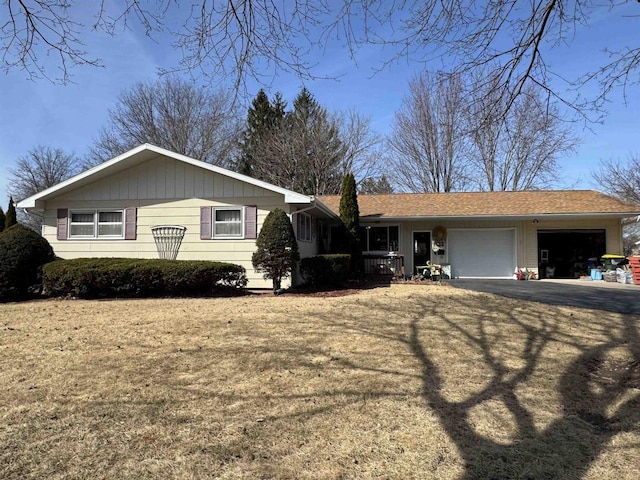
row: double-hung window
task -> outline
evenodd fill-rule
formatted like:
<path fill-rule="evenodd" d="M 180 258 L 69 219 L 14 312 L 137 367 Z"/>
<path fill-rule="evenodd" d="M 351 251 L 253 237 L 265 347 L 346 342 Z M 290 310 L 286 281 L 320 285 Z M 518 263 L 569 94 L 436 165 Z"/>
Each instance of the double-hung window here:
<path fill-rule="evenodd" d="M 297 213 L 297 233 L 298 239 L 302 241 L 306 241 L 310 242 L 312 238 L 312 223 L 311 216 L 305 213 Z"/>
<path fill-rule="evenodd" d="M 71 211 L 69 215 L 69 238 L 76 238 L 80 239 L 85 238 L 89 239 L 96 238 L 124 238 L 124 214 L 123 210 L 83 210 L 79 211 Z"/>
<path fill-rule="evenodd" d="M 213 238 L 243 238 L 243 227 L 244 223 L 243 216 L 243 207 L 214 207 L 213 224 Z"/>

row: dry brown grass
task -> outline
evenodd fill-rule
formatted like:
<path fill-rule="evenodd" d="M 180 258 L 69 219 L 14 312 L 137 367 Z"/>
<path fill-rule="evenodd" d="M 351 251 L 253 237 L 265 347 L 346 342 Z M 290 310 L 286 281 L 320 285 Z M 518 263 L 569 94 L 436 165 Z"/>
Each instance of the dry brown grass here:
<path fill-rule="evenodd" d="M 43 478 L 258 478 L 262 479 L 413 478 L 541 478 L 640 479 L 639 317 L 534 304 L 440 286 L 398 285 L 335 298 L 250 296 L 238 298 L 105 301 L 46 301 L 2 305 L 0 320 L 0 477 L 6 479 Z"/>

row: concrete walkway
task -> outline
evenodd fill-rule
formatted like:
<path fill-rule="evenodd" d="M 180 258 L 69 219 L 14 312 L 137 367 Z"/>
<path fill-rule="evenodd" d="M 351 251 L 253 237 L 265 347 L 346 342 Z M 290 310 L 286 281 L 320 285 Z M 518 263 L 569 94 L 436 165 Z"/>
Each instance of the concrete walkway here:
<path fill-rule="evenodd" d="M 558 280 L 520 281 L 510 280 L 466 279 L 455 279 L 446 282 L 455 287 L 495 294 L 511 298 L 539 302 L 554 305 L 578 307 L 601 310 L 625 314 L 640 314 L 640 286 L 598 281 Z"/>

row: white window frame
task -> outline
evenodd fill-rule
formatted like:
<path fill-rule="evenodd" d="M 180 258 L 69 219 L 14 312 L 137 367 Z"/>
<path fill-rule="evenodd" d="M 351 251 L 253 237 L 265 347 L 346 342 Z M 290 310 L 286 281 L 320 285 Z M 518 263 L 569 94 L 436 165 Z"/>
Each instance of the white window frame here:
<path fill-rule="evenodd" d="M 242 206 L 225 206 L 223 207 L 212 207 L 212 217 L 211 221 L 212 233 L 212 239 L 245 239 L 245 208 Z M 240 211 L 240 235 L 232 235 L 216 234 L 216 224 L 235 224 L 239 222 L 220 222 L 216 221 L 216 215 L 217 211 Z"/>
<path fill-rule="evenodd" d="M 297 236 L 298 240 L 306 242 L 312 242 L 312 216 L 306 213 L 302 212 L 301 213 L 297 213 L 298 217 L 297 222 Z"/>
<path fill-rule="evenodd" d="M 79 209 L 69 210 L 68 216 L 67 237 L 69 239 L 124 239 L 126 225 L 124 209 L 113 209 L 106 208 L 102 209 Z M 73 222 L 73 214 L 89 214 L 93 215 L 93 220 L 92 224 L 93 228 L 93 235 L 72 235 L 72 225 L 88 225 L 90 222 Z M 122 233 L 119 235 L 99 235 L 99 225 L 115 225 L 120 223 L 122 226 Z M 99 222 L 99 213 L 121 213 L 122 222 Z"/>

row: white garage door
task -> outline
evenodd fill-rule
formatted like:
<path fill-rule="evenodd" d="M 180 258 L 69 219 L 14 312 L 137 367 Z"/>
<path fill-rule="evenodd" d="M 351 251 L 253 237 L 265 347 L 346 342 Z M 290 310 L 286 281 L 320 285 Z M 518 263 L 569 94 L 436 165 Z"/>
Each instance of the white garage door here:
<path fill-rule="evenodd" d="M 515 230 L 511 229 L 449 229 L 447 236 L 448 256 L 453 278 L 512 278 L 516 266 L 515 261 Z"/>

